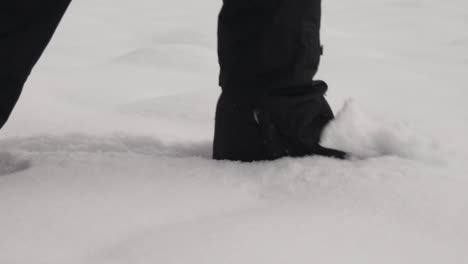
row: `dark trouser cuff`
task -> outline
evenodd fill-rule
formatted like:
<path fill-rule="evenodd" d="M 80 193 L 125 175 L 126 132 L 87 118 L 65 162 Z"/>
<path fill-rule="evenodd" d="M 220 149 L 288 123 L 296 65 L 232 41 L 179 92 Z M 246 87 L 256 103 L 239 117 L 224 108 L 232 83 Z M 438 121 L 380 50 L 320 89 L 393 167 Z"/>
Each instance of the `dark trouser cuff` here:
<path fill-rule="evenodd" d="M 218 40 L 219 61 L 221 70 L 220 77 L 220 84 L 223 89 L 236 93 L 264 93 L 271 89 L 286 89 L 293 86 L 302 86 L 310 84 L 317 71 L 322 51 L 320 37 L 321 0 L 225 0 L 224 5 L 219 17 Z"/>

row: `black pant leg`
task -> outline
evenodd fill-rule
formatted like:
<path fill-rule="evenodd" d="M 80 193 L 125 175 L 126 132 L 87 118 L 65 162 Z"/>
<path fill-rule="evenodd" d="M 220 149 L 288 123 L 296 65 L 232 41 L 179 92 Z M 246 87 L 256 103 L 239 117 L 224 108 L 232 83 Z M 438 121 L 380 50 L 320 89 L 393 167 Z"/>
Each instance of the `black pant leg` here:
<path fill-rule="evenodd" d="M 277 93 L 290 90 L 295 87 L 306 87 L 313 91 L 315 87 L 312 80 L 318 68 L 321 54 L 320 31 L 321 9 L 321 0 L 224 0 L 224 4 L 219 16 L 218 33 L 218 50 L 220 69 L 220 85 L 223 91 L 217 105 L 213 153 L 215 159 L 250 161 L 271 159 L 271 155 L 265 147 L 266 137 L 262 133 L 254 114 L 263 96 L 273 90 Z"/>
<path fill-rule="evenodd" d="M 71 0 L 5 0 L 0 6 L 0 128 L 5 124 L 21 93 L 23 87 L 32 69 L 39 59 L 50 40 L 57 27 Z"/>
<path fill-rule="evenodd" d="M 224 0 L 224 4 L 219 17 L 218 35 L 219 61 L 221 69 L 220 84 L 224 91 L 252 95 L 274 89 L 308 85 L 312 83 L 312 79 L 317 71 L 322 51 L 320 39 L 321 7 L 321 0 Z"/>

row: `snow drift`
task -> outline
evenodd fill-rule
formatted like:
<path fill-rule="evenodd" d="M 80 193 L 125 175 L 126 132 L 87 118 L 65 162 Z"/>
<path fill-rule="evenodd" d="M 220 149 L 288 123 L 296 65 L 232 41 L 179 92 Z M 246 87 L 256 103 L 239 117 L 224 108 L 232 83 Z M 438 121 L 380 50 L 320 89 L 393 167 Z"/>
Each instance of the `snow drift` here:
<path fill-rule="evenodd" d="M 312 157 L 246 164 L 210 160 L 213 129 L 213 113 L 218 93 L 216 55 L 216 17 L 221 1 L 192 2 L 187 0 L 163 1 L 84 0 L 73 3 L 51 46 L 29 81 L 18 108 L 0 136 L 0 263 L 74 263 L 78 264 L 99 263 L 270 263 L 466 263 L 468 259 L 468 188 L 467 143 L 466 69 L 468 64 L 467 4 L 463 1 L 380 1 L 324 2 L 323 40 L 327 47 L 319 76 L 330 84 L 328 98 L 335 110 L 345 105 L 323 135 L 324 145 L 345 149 L 354 155 L 349 161 Z"/>

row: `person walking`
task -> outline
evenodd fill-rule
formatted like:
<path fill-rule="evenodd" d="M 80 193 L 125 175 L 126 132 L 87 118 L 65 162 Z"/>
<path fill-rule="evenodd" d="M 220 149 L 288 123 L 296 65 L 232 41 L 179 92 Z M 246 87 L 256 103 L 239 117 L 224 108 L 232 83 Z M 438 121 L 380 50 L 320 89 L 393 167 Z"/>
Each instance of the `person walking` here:
<path fill-rule="evenodd" d="M 218 35 L 218 47 L 220 71 L 219 84 L 223 90 L 217 105 L 213 149 L 213 159 L 247 161 L 271 160 L 287 156 L 297 157 L 309 155 L 323 155 L 342 159 L 346 155 L 340 151 L 324 148 L 319 145 L 321 132 L 326 124 L 333 119 L 333 113 L 324 96 L 327 89 L 326 82 L 313 80 L 319 65 L 322 48 L 320 40 L 321 0 L 224 0 L 222 9 L 219 16 Z M 0 129 L 4 126 L 20 96 L 25 82 L 50 41 L 71 0 L 17 0 L 4 3 L 0 11 Z"/>

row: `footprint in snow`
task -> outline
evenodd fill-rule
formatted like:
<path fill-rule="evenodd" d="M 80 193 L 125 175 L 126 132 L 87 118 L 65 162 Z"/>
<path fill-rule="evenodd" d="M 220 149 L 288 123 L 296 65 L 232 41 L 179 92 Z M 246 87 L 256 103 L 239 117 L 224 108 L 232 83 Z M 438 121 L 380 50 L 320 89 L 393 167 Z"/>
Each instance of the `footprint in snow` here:
<path fill-rule="evenodd" d="M 30 161 L 21 159 L 10 153 L 6 152 L 0 152 L 0 176 L 2 176 L 25 170 L 31 167 L 31 165 Z"/>

